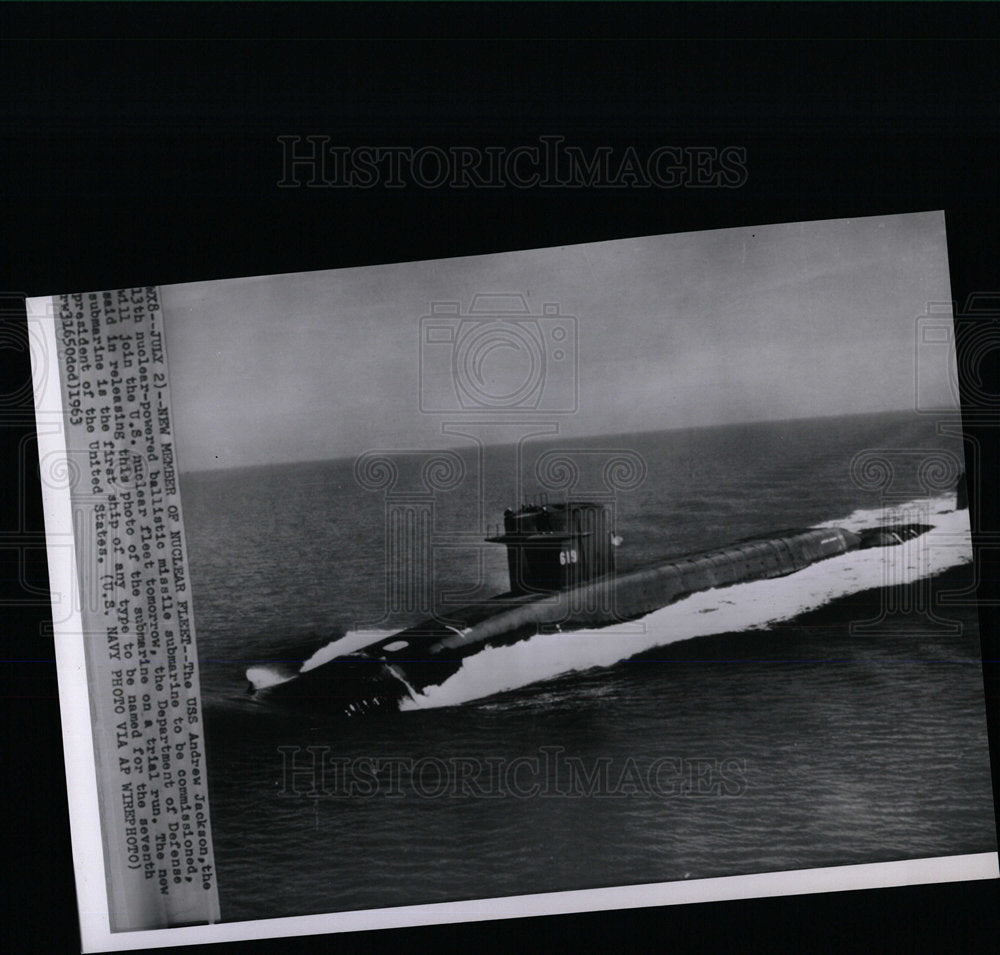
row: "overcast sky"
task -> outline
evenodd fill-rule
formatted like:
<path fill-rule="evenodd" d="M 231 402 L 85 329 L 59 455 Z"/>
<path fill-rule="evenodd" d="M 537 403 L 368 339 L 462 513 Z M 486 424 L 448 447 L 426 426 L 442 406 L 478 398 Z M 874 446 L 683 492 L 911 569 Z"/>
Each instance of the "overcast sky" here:
<path fill-rule="evenodd" d="M 930 303 L 950 301 L 944 214 L 933 212 L 656 236 L 494 255 L 170 286 L 162 288 L 171 389 L 180 466 L 185 470 L 353 456 L 367 449 L 454 447 L 458 441 L 440 434 L 442 422 L 457 416 L 420 412 L 420 321 L 434 302 L 460 302 L 466 311 L 476 294 L 519 293 L 536 316 L 548 302 L 576 320 L 579 394 L 577 413 L 559 416 L 561 433 L 574 436 L 911 408 L 915 400 L 915 324 Z M 511 392 L 531 374 L 526 354 L 499 347 L 483 354 L 484 394 Z M 557 373 L 552 341 L 544 349 L 548 377 L 543 400 L 565 407 L 566 372 Z M 938 404 L 951 404 L 945 363 L 938 363 L 920 386 Z M 437 344 L 430 348 L 438 364 L 424 372 L 440 379 L 453 346 Z M 429 378 L 425 388 L 439 396 L 443 382 Z"/>

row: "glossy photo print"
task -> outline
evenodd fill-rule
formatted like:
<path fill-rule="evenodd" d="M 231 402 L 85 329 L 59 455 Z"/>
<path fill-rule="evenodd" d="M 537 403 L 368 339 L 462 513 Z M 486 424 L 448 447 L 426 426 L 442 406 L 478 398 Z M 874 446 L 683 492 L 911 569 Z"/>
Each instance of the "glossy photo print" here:
<path fill-rule="evenodd" d="M 63 707 L 75 726 L 66 741 L 75 856 L 85 947 L 123 948 L 997 877 L 997 852 L 966 469 L 976 450 L 963 434 L 944 214 L 923 212 L 649 236 L 468 257 L 63 295 L 29 301 L 29 323 L 39 334 L 37 415 Z"/>

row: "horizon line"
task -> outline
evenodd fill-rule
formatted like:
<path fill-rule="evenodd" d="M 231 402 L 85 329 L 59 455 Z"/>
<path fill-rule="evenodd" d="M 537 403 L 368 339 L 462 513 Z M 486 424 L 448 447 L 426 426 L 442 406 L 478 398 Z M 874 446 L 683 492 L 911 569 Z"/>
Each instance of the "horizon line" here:
<path fill-rule="evenodd" d="M 547 440 L 554 441 L 569 440 L 573 437 L 580 439 L 615 437 L 625 438 L 638 435 L 715 429 L 748 425 L 778 424 L 795 422 L 867 417 L 897 414 L 908 412 L 926 417 L 926 413 L 920 412 L 911 407 L 874 411 L 841 413 L 783 418 L 761 418 L 701 425 L 685 425 L 654 429 L 635 430 L 626 432 L 611 431 L 572 436 L 566 435 L 541 435 L 534 438 L 530 437 L 525 440 L 535 444 Z M 397 451 L 402 453 L 425 450 L 429 453 L 447 451 L 460 452 L 470 450 L 468 445 L 456 445 L 451 447 L 430 449 L 412 448 L 380 449 L 370 448 L 351 454 L 342 454 L 320 458 L 307 458 L 191 468 L 177 467 L 180 474 L 194 475 L 228 471 L 327 463 L 354 460 L 361 455 L 374 450 L 384 450 L 387 455 Z M 482 446 L 489 448 L 513 447 L 516 442 L 498 442 Z"/>

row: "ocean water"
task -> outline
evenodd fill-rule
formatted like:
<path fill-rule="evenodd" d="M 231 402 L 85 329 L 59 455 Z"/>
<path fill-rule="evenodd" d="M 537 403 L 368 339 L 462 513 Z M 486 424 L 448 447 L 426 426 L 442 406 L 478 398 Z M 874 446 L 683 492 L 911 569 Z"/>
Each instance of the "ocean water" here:
<path fill-rule="evenodd" d="M 427 475 L 425 455 L 398 455 L 392 487 L 362 486 L 351 460 L 181 474 L 205 712 L 211 809 L 223 918 L 248 919 L 988 851 L 996 848 L 976 609 L 966 593 L 972 580 L 967 511 L 956 512 L 949 488 L 962 447 L 919 414 L 897 413 L 643 434 L 459 451 L 449 474 Z M 572 496 L 580 500 L 606 489 L 607 462 L 627 451 L 634 468 L 619 470 L 614 505 L 620 569 L 780 529 L 830 524 L 859 529 L 896 516 L 935 527 L 928 535 L 896 548 L 843 555 L 788 577 L 701 593 L 637 621 L 594 632 L 548 634 L 474 656 L 448 681 L 406 702 L 404 712 L 365 720 L 331 719 L 322 712 L 288 712 L 247 695 L 247 670 L 290 673 L 419 620 L 428 602 L 439 610 L 506 590 L 506 561 L 499 546 L 482 543 L 488 526 L 526 495 L 562 496 L 539 457 L 558 450 L 580 466 Z M 431 560 L 406 591 L 387 548 L 387 528 L 401 507 L 427 516 Z"/>

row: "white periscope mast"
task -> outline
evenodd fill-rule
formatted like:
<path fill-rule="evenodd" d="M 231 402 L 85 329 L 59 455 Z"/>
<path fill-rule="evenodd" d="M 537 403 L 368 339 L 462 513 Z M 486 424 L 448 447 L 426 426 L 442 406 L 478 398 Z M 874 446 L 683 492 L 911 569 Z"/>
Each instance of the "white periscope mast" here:
<path fill-rule="evenodd" d="M 611 511 L 606 505 L 586 502 L 529 504 L 504 513 L 504 525 L 486 540 L 507 546 L 510 591 L 448 613 L 447 618 L 430 618 L 400 632 L 377 638 L 370 644 L 270 687 L 248 689 L 267 699 L 352 716 L 375 711 L 397 711 L 402 700 L 448 679 L 458 671 L 466 658 L 486 648 L 507 645 L 555 630 L 597 629 L 643 616 L 699 591 L 793 574 L 812 564 L 855 550 L 896 546 L 932 530 L 930 525 L 912 523 L 870 528 L 855 532 L 839 527 L 780 531 L 768 536 L 735 542 L 725 547 L 660 561 L 620 574 L 615 571 L 615 549 L 619 542 L 611 525 Z M 955 510 L 968 508 L 965 474 L 959 478 Z"/>

